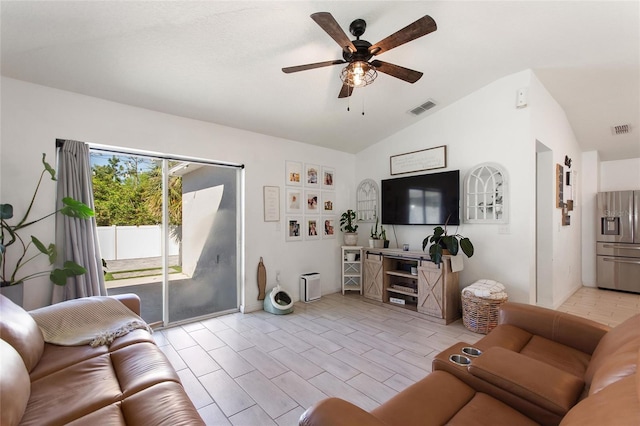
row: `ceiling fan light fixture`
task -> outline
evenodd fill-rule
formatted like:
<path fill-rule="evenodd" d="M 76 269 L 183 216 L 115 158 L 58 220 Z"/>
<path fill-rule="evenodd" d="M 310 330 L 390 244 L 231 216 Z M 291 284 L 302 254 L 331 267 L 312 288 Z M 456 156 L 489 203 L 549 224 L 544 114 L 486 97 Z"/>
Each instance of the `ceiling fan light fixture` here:
<path fill-rule="evenodd" d="M 358 88 L 366 86 L 372 83 L 377 78 L 377 70 L 366 61 L 355 61 L 348 64 L 341 72 L 340 78 L 344 84 L 354 88 Z"/>

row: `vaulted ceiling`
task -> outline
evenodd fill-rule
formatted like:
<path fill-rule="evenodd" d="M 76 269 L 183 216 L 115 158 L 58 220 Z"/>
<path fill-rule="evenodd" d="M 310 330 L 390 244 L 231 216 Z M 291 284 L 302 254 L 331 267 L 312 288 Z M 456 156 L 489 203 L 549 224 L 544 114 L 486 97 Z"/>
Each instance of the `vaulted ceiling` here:
<path fill-rule="evenodd" d="M 531 68 L 564 110 L 584 151 L 599 150 L 602 161 L 640 157 L 640 10 L 638 1 L 467 1 L 351 1 L 301 2 L 185 1 L 1 1 L 1 71 L 4 76 L 149 109 L 355 153 L 501 77 Z M 439 28 L 435 32 L 380 55 L 379 59 L 423 72 L 425 76 L 413 85 L 381 73 L 372 85 L 356 91 L 350 99 L 338 99 L 340 65 L 285 75 L 280 68 L 341 58 L 340 48 L 309 16 L 318 11 L 330 12 L 347 34 L 350 22 L 359 17 L 368 22 L 364 38 L 373 44 L 426 14 L 432 16 Z M 424 115 L 414 116 L 407 112 L 431 98 L 438 105 Z M 631 133 L 613 137 L 611 126 L 631 124 Z"/>

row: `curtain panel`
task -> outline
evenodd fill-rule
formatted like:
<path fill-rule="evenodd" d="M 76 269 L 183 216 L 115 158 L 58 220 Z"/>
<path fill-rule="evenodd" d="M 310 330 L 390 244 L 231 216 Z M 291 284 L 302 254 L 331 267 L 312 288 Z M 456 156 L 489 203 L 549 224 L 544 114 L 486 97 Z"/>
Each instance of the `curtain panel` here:
<path fill-rule="evenodd" d="M 56 244 L 59 249 L 59 263 L 70 260 L 82 265 L 87 271 L 84 275 L 69 277 L 65 286 L 54 285 L 52 303 L 56 303 L 65 300 L 91 296 L 107 296 L 102 266 L 102 258 L 98 242 L 97 229 L 95 217 L 87 219 L 77 219 L 62 215 L 58 215 L 56 219 Z M 56 203 L 58 208 L 63 207 L 62 198 L 69 197 L 82 202 L 94 210 L 94 204 L 89 146 L 82 142 L 69 140 L 65 140 L 59 152 L 58 161 L 58 177 Z"/>

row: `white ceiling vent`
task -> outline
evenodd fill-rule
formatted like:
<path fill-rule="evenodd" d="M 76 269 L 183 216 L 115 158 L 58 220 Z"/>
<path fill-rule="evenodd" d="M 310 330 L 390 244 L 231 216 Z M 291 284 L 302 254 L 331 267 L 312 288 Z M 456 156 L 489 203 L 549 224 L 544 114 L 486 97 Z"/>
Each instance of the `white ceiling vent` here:
<path fill-rule="evenodd" d="M 436 106 L 436 102 L 432 99 L 428 99 L 426 102 L 408 112 L 414 115 L 419 115 Z"/>
<path fill-rule="evenodd" d="M 612 126 L 611 129 L 613 135 L 620 135 L 627 134 L 631 132 L 631 127 L 629 124 L 626 124 L 622 125 Z"/>

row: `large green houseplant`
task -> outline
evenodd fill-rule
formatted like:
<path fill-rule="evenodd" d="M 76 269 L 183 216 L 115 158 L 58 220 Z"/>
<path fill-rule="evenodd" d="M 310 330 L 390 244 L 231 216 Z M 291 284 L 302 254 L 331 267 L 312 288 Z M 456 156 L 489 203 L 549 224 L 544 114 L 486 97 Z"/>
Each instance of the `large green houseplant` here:
<path fill-rule="evenodd" d="M 86 268 L 72 261 L 66 261 L 61 268 L 48 269 L 44 271 L 21 274 L 22 268 L 40 255 L 47 255 L 50 265 L 55 264 L 57 257 L 56 246 L 52 243 L 46 245 L 33 235 L 28 239 L 21 235 L 24 229 L 58 213 L 71 217 L 85 219 L 94 215 L 93 210 L 83 203 L 68 197 L 63 199 L 63 207 L 37 219 L 31 219 L 30 214 L 39 189 L 45 175 L 49 174 L 52 180 L 56 180 L 55 171 L 46 161 L 46 156 L 44 153 L 42 157 L 43 168 L 30 202 L 22 218 L 18 220 L 14 215 L 13 205 L 6 203 L 0 204 L 0 287 L 6 287 L 22 283 L 27 280 L 48 274 L 51 281 L 58 285 L 65 285 L 68 277 L 85 274 Z M 15 253 L 9 260 L 7 257 L 7 253 L 11 251 Z"/>
<path fill-rule="evenodd" d="M 469 258 L 473 256 L 474 252 L 474 247 L 470 239 L 457 233 L 456 234 L 448 235 L 446 225 L 443 227 L 439 226 L 435 227 L 432 235 L 427 236 L 422 243 L 423 252 L 429 243 L 430 244 L 428 252 L 433 262 L 438 265 L 441 263 L 443 254 L 447 254 L 443 250 L 448 250 L 451 255 L 457 255 L 461 248 L 463 252 Z"/>

